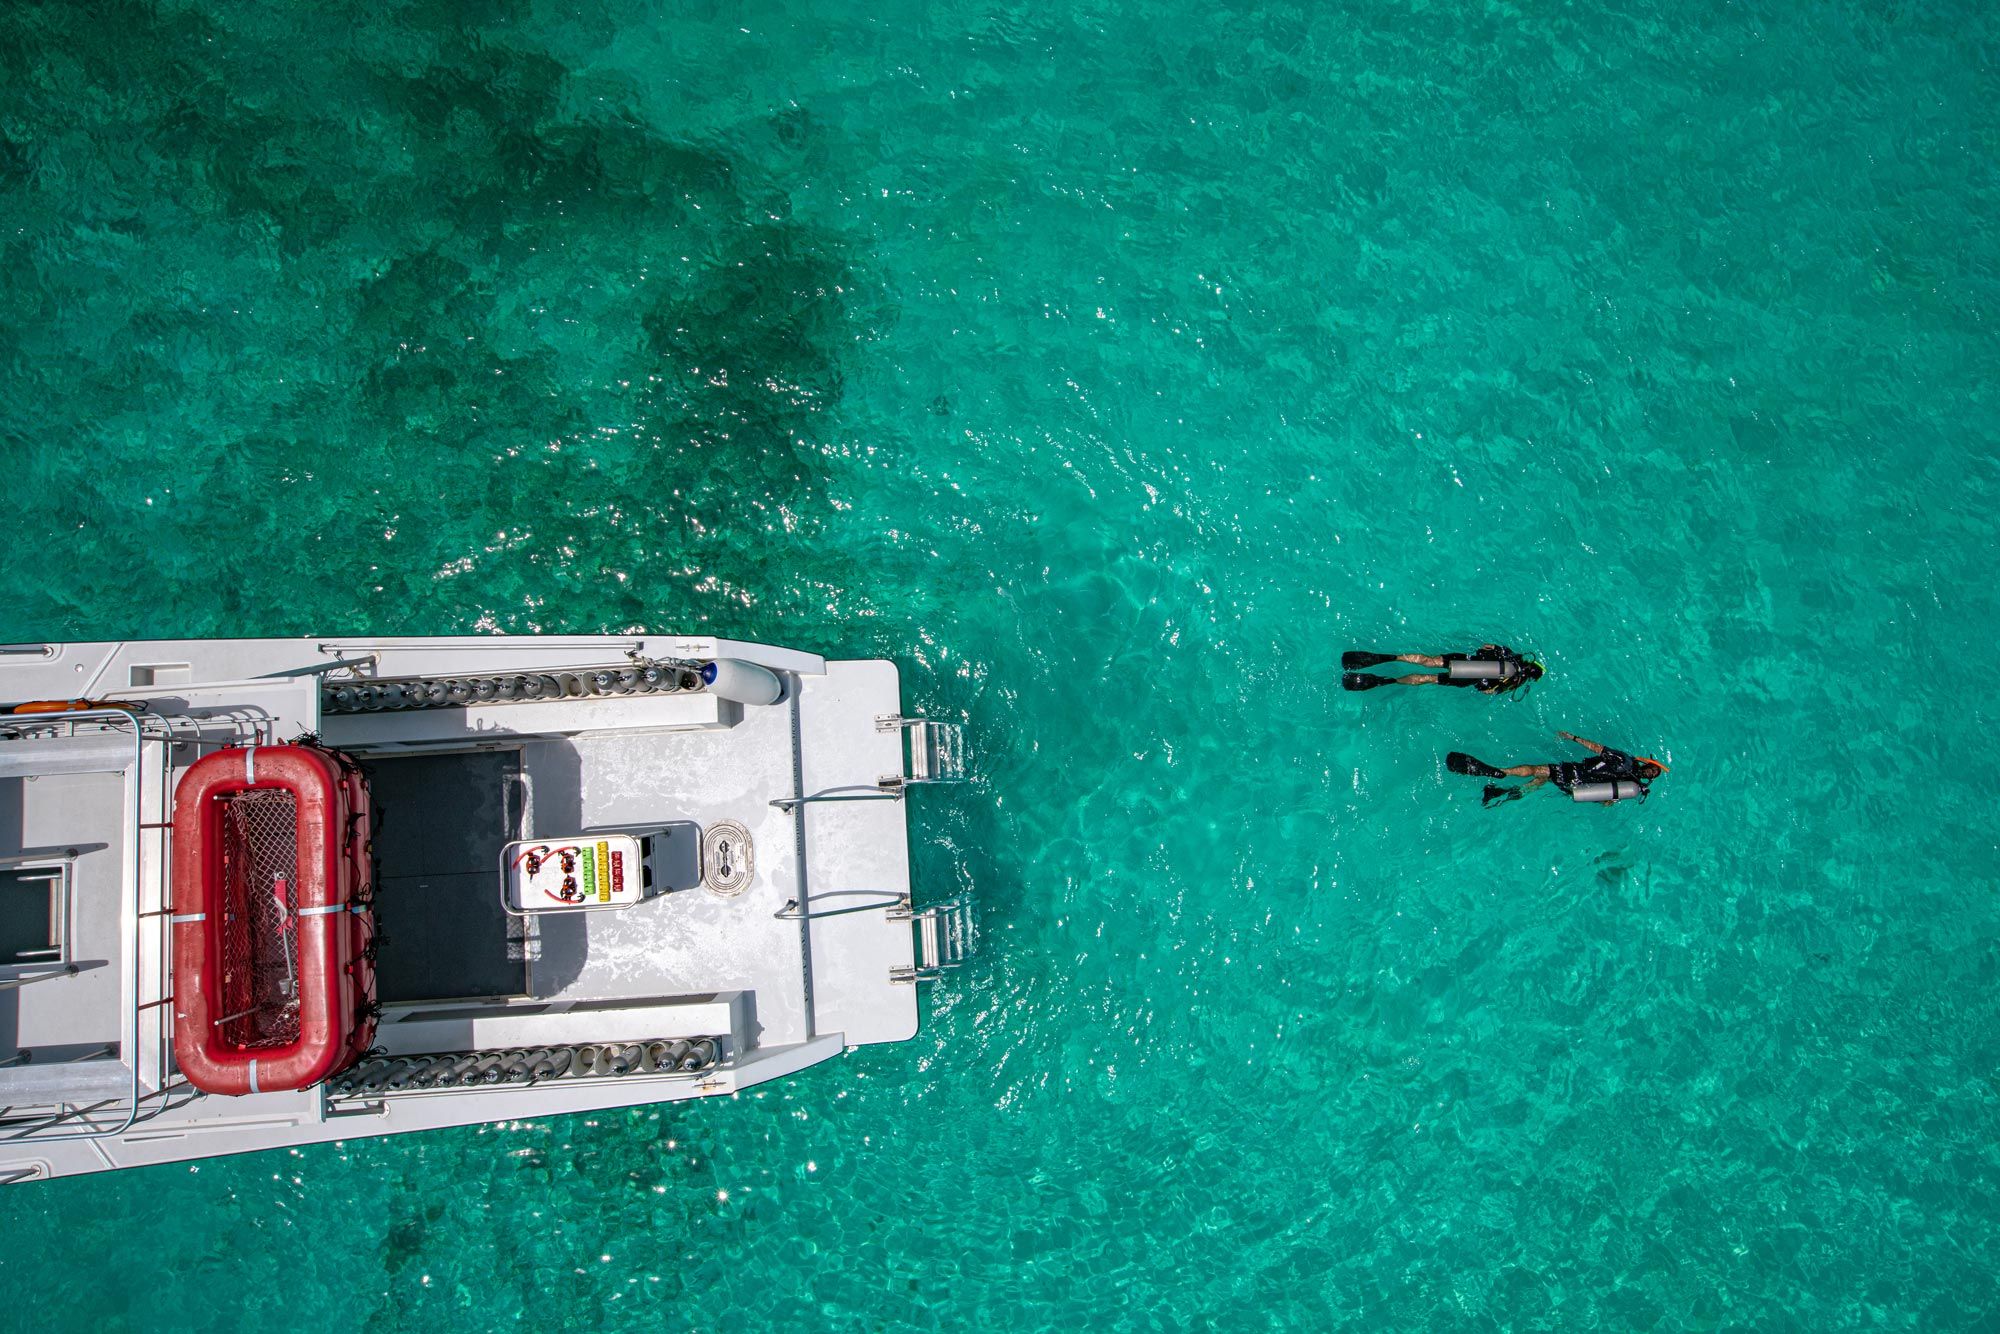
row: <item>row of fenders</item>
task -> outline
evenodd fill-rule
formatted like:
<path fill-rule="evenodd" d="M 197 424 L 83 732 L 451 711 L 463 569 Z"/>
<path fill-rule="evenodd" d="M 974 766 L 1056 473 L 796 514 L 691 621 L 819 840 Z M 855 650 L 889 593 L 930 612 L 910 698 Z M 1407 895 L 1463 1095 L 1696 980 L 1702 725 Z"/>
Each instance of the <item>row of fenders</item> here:
<path fill-rule="evenodd" d="M 661 1039 L 640 1043 L 616 1043 L 371 1058 L 350 1068 L 331 1082 L 336 1097 L 451 1088 L 472 1088 L 538 1084 L 565 1078 L 581 1079 L 644 1074 L 698 1074 L 714 1068 L 724 1056 L 724 1043 L 720 1037 L 707 1036 L 688 1039 Z"/>

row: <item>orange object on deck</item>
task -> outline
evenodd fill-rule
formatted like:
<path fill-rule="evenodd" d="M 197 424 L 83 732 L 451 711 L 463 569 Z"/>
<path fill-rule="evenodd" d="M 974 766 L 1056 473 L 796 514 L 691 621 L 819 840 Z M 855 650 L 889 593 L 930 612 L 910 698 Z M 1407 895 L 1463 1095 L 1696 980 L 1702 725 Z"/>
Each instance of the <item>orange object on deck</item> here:
<path fill-rule="evenodd" d="M 2 711 L 12 715 L 46 714 L 106 709 L 118 709 L 130 713 L 142 713 L 146 711 L 145 702 L 107 700 L 99 701 L 76 699 L 72 700 L 52 700 L 32 701 L 8 706 Z"/>

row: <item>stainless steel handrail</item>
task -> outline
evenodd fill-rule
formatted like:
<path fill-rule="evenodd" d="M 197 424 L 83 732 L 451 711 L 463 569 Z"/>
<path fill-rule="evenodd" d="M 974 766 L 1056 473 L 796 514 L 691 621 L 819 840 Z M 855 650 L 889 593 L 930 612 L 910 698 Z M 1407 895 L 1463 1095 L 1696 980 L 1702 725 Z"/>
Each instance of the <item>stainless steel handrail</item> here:
<path fill-rule="evenodd" d="M 285 669 L 262 674 L 258 679 L 263 680 L 293 678 L 327 674 L 340 669 L 357 669 L 363 666 L 374 666 L 379 660 L 379 655 L 371 653 L 351 658 L 335 658 L 301 667 Z"/>
<path fill-rule="evenodd" d="M 893 789 L 863 784 L 855 784 L 836 788 L 823 789 L 816 793 L 772 799 L 768 804 L 777 810 L 788 811 L 800 806 L 810 804 L 869 801 L 900 801 L 904 795 L 901 787 Z"/>
<path fill-rule="evenodd" d="M 844 891 L 823 891 L 812 896 L 810 901 L 803 904 L 796 898 L 790 899 L 772 915 L 775 920 L 815 920 L 872 911 L 887 911 L 893 921 L 896 909 L 908 910 L 910 901 L 907 893 L 891 890 L 848 890 Z M 813 905 L 825 900 L 838 898 L 867 898 L 867 902 L 851 906 L 814 911 Z"/>

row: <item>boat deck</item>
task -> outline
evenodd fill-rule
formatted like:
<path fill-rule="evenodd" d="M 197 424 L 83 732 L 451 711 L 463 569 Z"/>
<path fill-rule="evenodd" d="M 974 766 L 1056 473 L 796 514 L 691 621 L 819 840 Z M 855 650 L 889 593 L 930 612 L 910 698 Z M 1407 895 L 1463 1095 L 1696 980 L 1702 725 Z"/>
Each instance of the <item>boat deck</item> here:
<path fill-rule="evenodd" d="M 915 989 L 890 977 L 913 963 L 910 931 L 883 918 L 906 898 L 909 876 L 903 807 L 897 802 L 829 802 L 782 809 L 775 801 L 874 785 L 902 765 L 899 738 L 874 727 L 875 716 L 896 713 L 899 687 L 893 663 L 834 663 L 777 707 L 745 709 L 725 728 L 674 731 L 614 730 L 554 738 L 487 739 L 470 751 L 449 740 L 428 751 L 358 748 L 386 817 L 377 842 L 384 946 L 378 984 L 387 1007 L 470 1000 L 545 1002 L 659 1001 L 743 992 L 748 1037 L 758 1045 L 793 1043 L 841 1032 L 850 1044 L 906 1039 L 916 1029 Z M 607 829 L 667 827 L 692 842 L 695 830 L 728 819 L 751 833 L 754 873 L 742 891 L 724 898 L 693 881 L 626 909 L 507 917 L 500 904 L 498 853 L 509 838 L 559 838 Z M 802 825 L 812 867 L 826 869 L 824 885 L 800 870 Z M 810 899 L 816 909 L 864 909 L 809 919 L 798 907 Z"/>
<path fill-rule="evenodd" d="M 15 727 L 0 743 L 0 893 L 6 913 L 0 982 L 30 972 L 44 936 L 57 927 L 75 971 L 0 990 L 0 1088 L 22 1146 L 0 1154 L 0 1181 L 336 1138 L 723 1094 L 786 1075 L 861 1044 L 906 1040 L 918 1030 L 918 960 L 911 919 L 905 748 L 898 669 L 890 661 L 839 661 L 732 641 L 606 637 L 375 641 L 204 641 L 30 646 L 5 665 L 6 698 L 84 696 L 145 703 L 138 725 L 115 712 Z M 390 1096 L 329 1087 L 205 1097 L 173 1076 L 167 967 L 168 822 L 175 779 L 217 745 L 276 745 L 305 733 L 355 756 L 385 818 L 375 829 L 379 1064 L 422 1055 L 715 1037 L 722 1058 L 702 1072 L 591 1073 L 537 1084 L 419 1086 Z M 352 714 L 323 711 L 319 672 L 357 660 L 381 680 L 599 668 L 625 658 L 748 659 L 781 674 L 787 693 L 777 705 L 736 704 L 699 689 Z M 511 915 L 501 906 L 503 849 L 513 838 L 556 839 L 621 830 L 667 830 L 654 867 L 665 890 L 626 907 Z M 733 894 L 702 883 L 701 833 L 726 820 L 749 832 L 753 866 Z M 42 913 L 50 864 L 66 868 L 66 907 Z M 67 1110 L 122 1089 L 131 1093 L 99 1115 Z M 120 1129 L 119 1105 L 139 1118 Z"/>
<path fill-rule="evenodd" d="M 541 916 L 535 990 L 538 997 L 592 1000 L 690 995 L 735 990 L 751 993 L 758 1043 L 797 1043 L 812 1035 L 801 923 L 777 916 L 797 891 L 800 875 L 794 818 L 769 803 L 796 793 L 792 729 L 795 709 L 812 706 L 810 690 L 780 706 L 746 710 L 742 721 L 726 730 L 678 733 L 666 739 L 641 733 L 602 734 L 540 744 L 524 756 L 533 791 L 533 832 L 537 837 L 587 829 L 737 821 L 751 832 L 754 870 L 749 885 L 728 898 L 699 887 L 674 890 L 627 909 Z"/>

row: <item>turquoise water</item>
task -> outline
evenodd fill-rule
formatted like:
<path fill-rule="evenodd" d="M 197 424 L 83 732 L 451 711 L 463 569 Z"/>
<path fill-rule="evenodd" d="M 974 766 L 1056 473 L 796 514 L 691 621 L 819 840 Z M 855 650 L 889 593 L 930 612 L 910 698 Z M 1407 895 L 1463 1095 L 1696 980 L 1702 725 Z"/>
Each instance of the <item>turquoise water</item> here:
<path fill-rule="evenodd" d="M 902 662 L 911 707 L 968 723 L 977 782 L 915 801 L 913 838 L 924 889 L 977 900 L 977 957 L 932 992 L 923 1036 L 724 1102 L 314 1148 L 0 1191 L 0 1325 L 87 1329 L 310 1323 L 324 1329 L 1977 1329 L 2000 1323 L 2000 927 L 1992 766 L 2000 286 L 2000 19 L 1973 3 L 1297 6 L 517 4 L 353 7 L 13 3 L 0 12 L 0 519 L 15 537 L 0 638 L 231 633 L 705 630 Z M 1582 810 L 1547 794 L 1489 812 L 1439 758 L 1556 759 L 1562 727 L 1672 762 L 1647 805 Z M 1434 690 L 1343 695 L 1328 664 L 1342 647 L 1457 648 L 1495 635 L 1542 653 L 1552 677 L 1520 703 Z"/>

